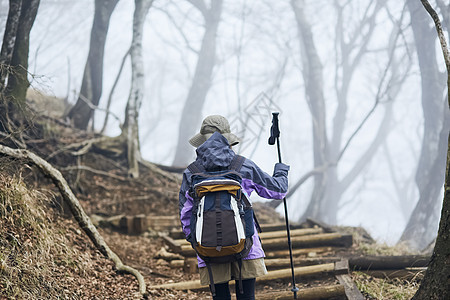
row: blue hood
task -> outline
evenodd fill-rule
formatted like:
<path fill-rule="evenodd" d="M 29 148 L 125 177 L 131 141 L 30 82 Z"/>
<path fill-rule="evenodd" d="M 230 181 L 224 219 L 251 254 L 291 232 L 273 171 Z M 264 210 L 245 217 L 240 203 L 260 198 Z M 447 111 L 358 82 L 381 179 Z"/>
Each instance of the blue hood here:
<path fill-rule="evenodd" d="M 235 155 L 234 151 L 230 148 L 229 144 L 226 138 L 218 132 L 216 131 L 209 139 L 196 149 L 197 157 L 196 161 L 202 165 L 205 169 L 211 171 L 223 169 L 227 168 L 230 164 L 232 160 Z"/>

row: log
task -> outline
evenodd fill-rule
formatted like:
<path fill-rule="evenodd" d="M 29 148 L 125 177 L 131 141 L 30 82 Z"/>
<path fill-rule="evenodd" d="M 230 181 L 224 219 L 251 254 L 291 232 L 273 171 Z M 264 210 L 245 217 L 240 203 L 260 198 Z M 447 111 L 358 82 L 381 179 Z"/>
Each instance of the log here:
<path fill-rule="evenodd" d="M 170 231 L 169 234 L 170 237 L 175 240 L 181 239 L 185 239 L 186 238 L 183 232 L 178 229 L 174 229 Z"/>
<path fill-rule="evenodd" d="M 365 300 L 365 298 L 358 289 L 356 285 L 349 275 L 347 274 L 342 274 L 340 275 L 336 275 L 336 277 L 344 288 L 345 290 L 345 295 L 346 295 L 348 299 L 357 300 Z"/>
<path fill-rule="evenodd" d="M 62 197 L 69 207 L 74 217 L 80 226 L 84 231 L 100 252 L 115 263 L 115 267 L 119 273 L 127 273 L 135 276 L 139 284 L 139 291 L 145 299 L 148 295 L 144 278 L 139 271 L 127 265 L 124 265 L 116 253 L 111 250 L 98 231 L 70 188 L 67 182 L 59 170 L 55 168 L 49 163 L 34 153 L 24 149 L 14 149 L 0 144 L 0 153 L 19 159 L 23 159 L 32 163 L 40 169 L 42 173 L 50 178 L 58 189 Z"/>
<path fill-rule="evenodd" d="M 316 265 L 323 264 L 334 263 L 342 259 L 339 257 L 320 257 L 318 258 L 294 258 L 294 266 L 301 267 Z M 265 259 L 264 262 L 266 266 L 267 270 L 274 270 L 279 269 L 290 268 L 291 264 L 291 260 L 288 258 L 275 258 L 273 259 Z M 183 259 L 172 259 L 170 262 L 170 268 L 183 268 L 185 263 Z M 166 258 L 157 256 L 154 258 L 161 258 L 165 259 Z"/>
<path fill-rule="evenodd" d="M 296 276 L 313 276 L 326 273 L 333 273 L 335 269 L 335 263 L 327 263 L 329 264 L 324 264 L 312 266 L 297 267 L 294 270 Z M 203 286 L 200 284 L 200 280 L 194 280 L 192 281 L 188 281 L 173 283 L 164 284 L 152 286 L 153 289 L 164 289 L 187 290 L 198 290 L 208 288 L 208 286 Z M 273 271 L 268 272 L 267 274 L 260 277 L 256 278 L 256 282 L 261 283 L 276 280 L 282 280 L 291 278 L 291 268 Z M 230 281 L 230 285 L 234 285 L 234 281 Z"/>
<path fill-rule="evenodd" d="M 317 234 L 309 236 L 299 236 L 291 238 L 292 248 L 305 248 L 323 246 L 330 246 L 351 247 L 353 240 L 352 235 L 345 235 L 337 233 L 325 233 L 321 234 Z M 287 238 L 275 238 L 273 239 L 262 240 L 262 245 L 265 250 L 279 250 L 287 248 Z"/>
<path fill-rule="evenodd" d="M 312 227 L 317 226 L 321 227 L 327 233 L 331 233 L 336 231 L 330 226 L 329 225 L 322 222 L 318 220 L 315 220 L 311 218 L 307 218 L 306 222 Z"/>
<path fill-rule="evenodd" d="M 329 299 L 337 297 L 345 296 L 345 289 L 343 285 L 332 285 L 328 286 L 324 286 L 303 289 L 301 288 L 297 293 L 298 299 L 307 300 L 325 299 Z M 290 291 L 283 291 L 279 292 L 275 292 L 260 294 L 256 294 L 256 299 L 261 300 L 287 300 L 293 299 L 293 293 Z"/>
<path fill-rule="evenodd" d="M 345 274 L 349 274 L 349 267 L 348 260 L 346 259 L 342 259 L 336 262 L 335 263 L 335 267 L 334 274 L 336 275 Z"/>
<path fill-rule="evenodd" d="M 291 237 L 300 236 L 310 235 L 314 234 L 323 233 L 323 229 L 321 228 L 303 228 L 301 229 L 295 229 L 290 231 L 290 233 Z M 287 238 L 287 234 L 286 230 L 282 230 L 280 231 L 276 231 L 266 232 L 264 231 L 261 233 L 259 235 L 262 240 L 266 239 L 279 238 Z"/>
<path fill-rule="evenodd" d="M 301 229 L 297 229 L 290 231 L 291 237 L 298 236 L 312 235 L 315 234 L 323 233 L 323 229 L 319 228 L 305 228 Z M 282 238 L 286 239 L 287 235 L 286 231 L 274 231 L 270 232 L 263 232 L 259 234 L 259 237 L 263 240 L 277 238 Z M 174 241 L 180 245 L 190 245 L 188 241 L 187 240 L 182 238 L 183 239 L 177 239 Z"/>
<path fill-rule="evenodd" d="M 147 226 L 153 230 L 158 231 L 164 231 L 162 230 L 168 231 L 173 228 L 179 228 L 180 226 L 180 221 L 179 216 L 175 215 L 176 216 L 158 216 L 151 215 L 147 216 Z M 181 237 L 179 238 L 184 238 L 184 235 Z M 173 238 L 172 234 L 171 237 Z"/>
<path fill-rule="evenodd" d="M 276 231 L 286 231 L 286 227 L 285 223 L 275 223 L 271 224 L 260 224 L 263 233 L 271 232 Z M 178 230 L 175 230 L 170 232 L 170 236 L 174 239 L 185 239 L 185 236 L 182 231 Z M 293 230 L 300 229 L 311 229 L 309 228 L 303 228 L 305 227 L 299 224 L 290 224 L 291 234 Z M 177 219 L 178 224 L 179 226 L 179 219 Z"/>
<path fill-rule="evenodd" d="M 147 222 L 147 217 L 143 214 L 139 214 L 141 215 L 131 216 L 123 216 L 120 221 L 121 230 L 122 229 L 123 229 L 128 233 L 126 234 L 134 235 L 138 235 L 146 231 L 147 231 L 148 227 Z"/>
<path fill-rule="evenodd" d="M 170 267 L 173 268 L 183 268 L 184 266 L 184 260 L 173 260 L 171 261 L 170 262 Z"/>
<path fill-rule="evenodd" d="M 318 253 L 320 253 L 336 251 L 337 248 L 333 247 L 316 247 L 314 248 L 294 249 L 292 251 L 293 256 L 306 255 L 314 255 Z M 282 258 L 289 256 L 289 250 L 277 250 L 279 251 L 274 251 L 266 252 L 266 257 L 269 258 L 275 258 L 284 257 Z"/>
<path fill-rule="evenodd" d="M 352 235 L 344 235 L 337 233 L 325 233 L 321 234 L 317 234 L 309 236 L 299 236 L 291 238 L 292 248 L 305 248 L 321 246 L 333 246 L 350 247 L 352 244 Z M 262 240 L 262 245 L 265 250 L 278 250 L 287 248 L 287 238 L 275 238 L 271 239 Z M 193 251 L 191 245 L 181 245 L 181 255 L 188 256 L 189 251 Z"/>
<path fill-rule="evenodd" d="M 286 224 L 284 223 L 273 223 L 271 224 L 260 224 L 262 233 L 276 231 L 286 231 Z M 302 229 L 303 227 L 299 224 L 290 224 L 290 230 Z"/>
<path fill-rule="evenodd" d="M 335 251 L 340 248 L 332 247 L 313 247 L 315 248 L 293 249 L 292 252 L 293 256 L 298 256 L 303 255 L 314 256 L 319 253 L 322 253 Z M 284 258 L 288 256 L 289 256 L 289 250 L 280 250 L 276 251 L 267 251 L 265 252 L 266 256 L 266 259 L 273 258 Z M 185 257 L 194 257 L 196 256 L 195 252 L 192 248 L 180 251 L 179 254 Z"/>
<path fill-rule="evenodd" d="M 335 263 L 329 263 L 327 264 L 316 265 L 310 266 L 306 266 L 298 267 L 294 268 L 295 276 L 312 276 L 320 274 L 334 272 L 335 268 Z M 271 271 L 264 275 L 256 279 L 256 282 L 265 282 L 274 280 L 279 279 L 290 279 L 292 275 L 291 268 L 287 269 L 283 269 L 279 270 Z"/>
<path fill-rule="evenodd" d="M 369 256 L 353 257 L 349 258 L 349 264 L 351 269 L 358 270 L 378 270 L 401 269 L 411 267 L 427 267 L 430 260 L 430 256 L 418 255 L 407 255 L 403 256 Z"/>
<path fill-rule="evenodd" d="M 183 250 L 181 246 L 174 240 L 169 236 L 165 234 L 160 234 L 160 236 L 174 253 L 179 253 Z M 193 252 L 195 252 L 194 251 L 191 246 L 188 245 Z"/>
<path fill-rule="evenodd" d="M 322 257 L 318 258 L 293 258 L 294 266 L 307 266 L 327 263 L 340 261 L 341 259 L 342 258 L 334 257 Z M 265 259 L 265 264 L 267 269 L 270 270 L 285 268 L 289 268 L 290 266 L 290 258 L 275 258 L 273 259 Z"/>
<path fill-rule="evenodd" d="M 183 269 L 184 273 L 187 274 L 194 274 L 198 272 L 198 263 L 196 258 L 189 258 L 184 260 Z"/>

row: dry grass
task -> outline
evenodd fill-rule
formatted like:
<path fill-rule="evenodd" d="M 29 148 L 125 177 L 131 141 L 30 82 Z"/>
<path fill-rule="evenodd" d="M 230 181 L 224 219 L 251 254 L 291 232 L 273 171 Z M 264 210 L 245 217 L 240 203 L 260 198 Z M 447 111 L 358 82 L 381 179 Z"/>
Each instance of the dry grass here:
<path fill-rule="evenodd" d="M 408 281 L 408 280 L 397 279 L 375 278 L 361 272 L 353 272 L 353 278 L 357 285 L 359 290 L 365 295 L 366 299 L 391 300 L 402 300 L 411 299 L 419 287 L 419 283 L 415 280 Z"/>
<path fill-rule="evenodd" d="M 75 255 L 75 250 L 70 248 L 63 230 L 55 228 L 51 219 L 51 215 L 47 211 L 50 201 L 48 196 L 41 192 L 28 190 L 21 177 L 12 177 L 0 172 L 0 298 L 5 297 L 12 299 L 43 299 L 66 298 L 67 294 L 59 283 L 58 276 L 64 276 L 61 271 L 61 267 L 80 273 L 85 272 L 85 264 L 71 259 L 71 257 L 80 257 L 79 254 Z"/>
<path fill-rule="evenodd" d="M 359 243 L 358 248 L 363 254 L 368 255 L 384 255 L 389 256 L 402 255 L 406 255 L 419 254 L 410 250 L 410 249 L 403 245 L 390 246 L 386 244 L 378 243 L 371 244 L 365 243 Z"/>

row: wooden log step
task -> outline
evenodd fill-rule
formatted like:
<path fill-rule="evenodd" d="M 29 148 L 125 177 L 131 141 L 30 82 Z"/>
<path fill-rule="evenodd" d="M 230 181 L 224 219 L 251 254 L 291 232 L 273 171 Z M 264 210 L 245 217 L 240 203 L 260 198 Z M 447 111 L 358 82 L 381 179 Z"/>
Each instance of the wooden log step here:
<path fill-rule="evenodd" d="M 324 286 L 301 289 L 297 293 L 297 298 L 304 300 L 327 299 L 345 296 L 345 289 L 343 285 L 336 285 Z M 278 292 L 268 292 L 260 293 L 256 294 L 256 299 L 261 300 L 287 300 L 293 299 L 293 293 L 290 291 L 282 291 Z"/>
<path fill-rule="evenodd" d="M 306 266 L 298 267 L 294 268 L 295 276 L 312 276 L 320 274 L 334 272 L 335 268 L 335 263 L 328 263 L 324 264 L 310 266 Z M 265 282 L 280 279 L 290 279 L 292 275 L 291 269 L 285 269 L 277 270 L 268 272 L 267 274 L 256 279 L 257 282 Z"/>
<path fill-rule="evenodd" d="M 317 226 L 323 228 L 325 232 L 329 233 L 334 232 L 335 232 L 333 228 L 329 225 L 322 222 L 321 221 L 310 218 L 307 218 L 306 223 L 309 225 L 307 226 L 313 227 Z"/>
<path fill-rule="evenodd" d="M 184 267 L 184 261 L 186 260 L 182 259 L 184 260 L 174 260 L 170 261 L 170 267 L 173 268 L 180 268 Z"/>
<path fill-rule="evenodd" d="M 286 224 L 284 223 L 273 223 L 269 224 L 260 224 L 262 232 L 262 233 L 276 231 L 286 231 Z M 290 224 L 290 228 L 291 232 L 293 230 L 300 229 L 304 228 L 304 226 L 300 224 Z"/>
<path fill-rule="evenodd" d="M 332 247 L 314 247 L 312 248 L 294 249 L 293 248 L 292 253 L 294 257 L 296 256 L 305 255 L 314 256 L 320 253 L 331 252 L 333 252 L 340 248 Z M 266 251 L 265 253 L 267 258 L 284 258 L 289 256 L 289 250 L 278 250 L 276 251 Z"/>
<path fill-rule="evenodd" d="M 262 233 L 266 233 L 276 231 L 286 231 L 286 227 L 285 223 L 273 223 L 271 224 L 260 224 L 262 231 Z M 185 239 L 185 236 L 182 231 L 178 230 L 174 230 L 170 232 L 170 236 L 174 239 Z M 304 225 L 296 224 L 290 224 L 291 233 L 292 235 L 292 231 L 299 229 L 312 229 L 310 228 L 305 228 Z M 179 226 L 179 218 L 177 221 Z M 316 225 L 315 229 L 319 229 Z"/>
<path fill-rule="evenodd" d="M 174 240 L 169 236 L 165 234 L 160 234 L 159 236 L 163 239 L 168 246 L 169 246 L 170 250 L 176 253 L 178 253 L 182 252 L 182 247 Z M 191 247 L 192 251 L 194 250 Z"/>
<path fill-rule="evenodd" d="M 307 258 L 298 258 L 298 257 L 293 259 L 294 265 L 295 266 L 307 266 L 327 263 L 336 262 L 341 260 L 342 259 L 337 257 L 333 257 Z M 276 258 L 272 259 L 265 259 L 265 263 L 266 267 L 268 270 L 272 270 L 284 268 L 289 268 L 290 266 L 290 258 Z"/>
<path fill-rule="evenodd" d="M 353 239 L 352 235 L 349 235 L 337 233 L 323 233 L 314 235 L 291 237 L 292 248 L 305 248 L 323 246 L 331 246 L 348 247 L 352 247 Z M 286 238 L 275 238 L 273 239 L 262 240 L 262 245 L 265 250 L 279 250 L 287 248 L 287 242 Z"/>
<path fill-rule="evenodd" d="M 407 256 L 370 256 L 352 257 L 348 258 L 349 266 L 352 270 L 396 270 L 408 268 L 418 268 L 427 267 L 430 258 L 429 256 L 413 255 Z M 300 258 L 294 258 L 294 265 L 301 266 L 338 261 L 342 258 L 336 257 L 326 257 Z M 271 269 L 282 268 L 286 268 L 290 266 L 290 258 L 266 258 L 265 261 L 266 267 Z"/>
<path fill-rule="evenodd" d="M 291 237 L 298 236 L 312 235 L 315 234 L 323 233 L 323 229 L 321 228 L 305 228 L 301 229 L 297 229 L 290 231 Z M 268 239 L 279 238 L 287 238 L 287 234 L 285 230 L 283 231 L 279 231 L 263 232 L 259 234 L 260 238 L 264 240 Z M 185 239 L 175 239 L 175 243 L 176 242 L 180 245 L 190 245 L 188 241 Z"/>
<path fill-rule="evenodd" d="M 335 273 L 335 263 L 329 263 L 325 264 L 310 266 L 298 267 L 294 268 L 295 276 L 314 276 L 327 273 Z M 164 284 L 152 286 L 153 289 L 164 289 L 187 290 L 198 290 L 208 288 L 208 286 L 203 286 L 200 284 L 200 280 L 196 280 L 192 281 L 188 281 L 173 283 Z M 268 272 L 267 274 L 257 278 L 255 282 L 261 283 L 276 280 L 283 280 L 291 278 L 291 268 L 273 271 Z M 234 281 L 230 281 L 230 285 L 234 285 Z"/>
<path fill-rule="evenodd" d="M 153 216 L 146 216 L 146 225 L 151 229 L 157 231 L 169 231 L 174 228 L 179 228 L 180 226 L 179 216 L 178 215 L 170 216 L 157 216 L 151 215 Z"/>
<path fill-rule="evenodd" d="M 317 234 L 308 236 L 299 236 L 291 238 L 292 248 L 307 248 L 321 246 L 330 246 L 351 247 L 353 240 L 352 235 L 345 235 L 337 233 L 325 233 L 321 234 Z M 263 247 L 266 252 L 273 250 L 280 250 L 288 248 L 286 238 L 276 238 L 272 239 L 261 240 Z M 194 251 L 190 245 L 181 245 L 181 249 L 180 253 L 185 256 L 194 256 Z"/>
<path fill-rule="evenodd" d="M 303 228 L 301 229 L 295 229 L 290 231 L 291 238 L 292 237 L 309 235 L 322 233 L 324 232 L 322 228 Z M 281 231 L 276 231 L 266 232 L 264 231 L 259 234 L 260 238 L 262 239 L 283 238 L 287 238 L 287 234 L 286 230 L 279 230 Z"/>
<path fill-rule="evenodd" d="M 358 289 L 357 285 L 355 283 L 348 274 L 339 274 L 335 276 L 338 280 L 341 286 L 345 287 L 344 288 L 347 299 L 358 300 L 365 300 L 365 298 L 362 294 Z"/>
<path fill-rule="evenodd" d="M 339 257 L 320 257 L 316 258 L 294 258 L 294 267 L 304 266 L 308 266 L 329 263 L 334 263 L 339 261 L 342 259 Z M 290 268 L 290 258 L 285 258 L 267 259 L 267 257 L 264 261 L 267 269 L 269 270 L 273 270 L 286 268 Z M 185 265 L 185 261 L 183 258 L 182 260 L 178 259 L 170 260 L 170 268 L 183 268 Z"/>

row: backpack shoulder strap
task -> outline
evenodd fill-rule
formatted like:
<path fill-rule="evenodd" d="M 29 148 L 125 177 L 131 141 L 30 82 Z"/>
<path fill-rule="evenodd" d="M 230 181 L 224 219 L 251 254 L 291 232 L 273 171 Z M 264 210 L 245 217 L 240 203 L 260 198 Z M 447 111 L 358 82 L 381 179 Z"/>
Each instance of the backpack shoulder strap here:
<path fill-rule="evenodd" d="M 239 172 L 246 158 L 240 155 L 235 155 L 230 165 L 230 168 L 228 169 L 233 170 Z"/>
<path fill-rule="evenodd" d="M 198 163 L 196 162 L 198 161 L 195 161 L 193 162 L 187 167 L 192 174 L 199 173 L 201 173 L 205 171 L 205 169 Z"/>

